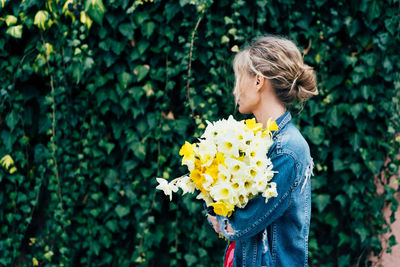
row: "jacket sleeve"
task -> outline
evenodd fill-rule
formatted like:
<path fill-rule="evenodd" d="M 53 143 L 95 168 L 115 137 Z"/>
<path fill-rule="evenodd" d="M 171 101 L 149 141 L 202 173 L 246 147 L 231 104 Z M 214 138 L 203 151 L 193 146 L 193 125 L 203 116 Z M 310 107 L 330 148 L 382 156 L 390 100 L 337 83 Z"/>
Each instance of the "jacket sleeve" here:
<path fill-rule="evenodd" d="M 278 196 L 276 197 L 269 198 L 267 203 L 265 202 L 265 198 L 260 194 L 250 200 L 244 208 L 236 208 L 230 217 L 227 217 L 219 215 L 216 216 L 219 223 L 220 229 L 223 235 L 230 241 L 245 239 L 253 236 L 262 231 L 274 221 L 282 215 L 289 206 L 292 190 L 295 185 L 296 171 L 296 164 L 294 158 L 288 154 L 285 153 L 281 154 L 277 154 L 271 158 L 273 165 L 273 170 L 277 171 L 271 181 L 276 183 Z M 227 223 L 229 223 L 233 229 L 233 233 L 229 233 L 226 231 Z"/>

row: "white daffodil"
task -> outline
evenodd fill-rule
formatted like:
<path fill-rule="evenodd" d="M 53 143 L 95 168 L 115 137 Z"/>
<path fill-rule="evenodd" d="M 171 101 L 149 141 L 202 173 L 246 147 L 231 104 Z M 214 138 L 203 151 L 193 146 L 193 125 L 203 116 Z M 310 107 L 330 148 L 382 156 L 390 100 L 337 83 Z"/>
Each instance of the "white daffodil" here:
<path fill-rule="evenodd" d="M 266 203 L 267 203 L 269 198 L 274 197 L 276 197 L 278 194 L 276 188 L 276 183 L 274 182 L 270 182 L 272 183 L 269 183 L 268 187 L 262 194 L 262 196 L 266 198 Z"/>
<path fill-rule="evenodd" d="M 211 164 L 215 155 L 217 151 L 216 149 L 216 145 L 214 143 L 207 140 L 201 140 L 201 141 L 198 145 L 198 153 L 200 157 L 207 167 Z"/>
<path fill-rule="evenodd" d="M 244 189 L 247 194 L 247 195 L 251 193 L 251 194 L 255 195 L 257 192 L 255 185 L 254 179 L 249 175 L 243 177 L 244 179 L 243 178 L 244 185 Z"/>
<path fill-rule="evenodd" d="M 268 151 L 261 147 L 255 147 L 254 150 L 253 150 L 249 153 L 249 157 L 253 159 L 258 158 L 258 159 L 262 158 L 264 162 L 266 157 L 267 152 Z"/>
<path fill-rule="evenodd" d="M 250 167 L 249 165 L 247 169 L 248 171 L 248 175 L 254 180 L 258 175 L 259 177 L 259 175 L 264 173 L 264 171 L 256 165 L 250 165 Z"/>
<path fill-rule="evenodd" d="M 209 206 L 212 202 L 213 204 L 213 201 L 211 197 L 209 196 L 204 195 L 201 191 L 196 197 L 196 199 L 201 199 L 205 201 L 207 206 Z"/>
<path fill-rule="evenodd" d="M 230 176 L 231 176 L 229 171 L 224 165 L 220 164 L 218 166 L 218 180 L 227 181 L 225 180 L 230 180 Z"/>
<path fill-rule="evenodd" d="M 195 187 L 195 185 L 191 180 L 189 176 L 185 176 L 178 180 L 178 182 L 176 184 L 177 187 L 181 188 L 183 192 L 182 195 L 186 194 L 187 193 L 194 193 Z"/>
<path fill-rule="evenodd" d="M 226 164 L 228 169 L 232 176 L 243 177 L 247 175 L 247 167 L 245 163 L 241 161 L 231 158 L 226 158 L 225 160 L 225 164 Z"/>
<path fill-rule="evenodd" d="M 194 161 L 192 160 L 186 160 L 182 162 L 184 166 L 185 164 L 188 168 L 189 172 L 192 172 L 194 169 Z"/>
<path fill-rule="evenodd" d="M 205 131 L 201 137 L 211 141 L 215 142 L 215 139 L 221 135 L 225 134 L 225 133 L 227 130 L 226 126 L 222 120 L 220 120 L 213 123 L 206 121 L 208 125 L 205 130 Z"/>
<path fill-rule="evenodd" d="M 165 193 L 163 194 L 170 196 L 170 202 L 172 199 L 172 192 L 177 192 L 178 190 L 178 188 L 174 185 L 170 183 L 165 179 L 161 178 L 156 178 L 156 179 L 159 184 L 156 188 L 157 189 L 161 190 Z"/>
<path fill-rule="evenodd" d="M 268 182 L 272 179 L 275 173 L 278 173 L 278 171 L 266 170 L 265 172 L 265 176 Z"/>
<path fill-rule="evenodd" d="M 256 188 L 257 194 L 258 192 L 262 192 L 267 188 L 268 182 L 268 180 L 264 177 L 261 175 L 257 177 L 256 178 L 254 181 L 254 187 Z"/>
<path fill-rule="evenodd" d="M 254 133 L 251 131 L 245 131 L 243 127 L 243 131 L 242 134 L 243 138 L 239 144 L 239 148 L 243 151 L 247 151 L 248 147 L 252 145 L 254 137 Z"/>
<path fill-rule="evenodd" d="M 232 132 L 229 132 L 225 134 L 217 137 L 216 139 L 216 143 L 218 148 L 218 151 L 223 153 L 227 157 L 233 156 L 235 157 L 239 157 L 239 145 L 237 141 L 234 139 L 236 138 Z"/>
<path fill-rule="evenodd" d="M 233 200 L 233 189 L 231 183 L 228 181 L 219 181 L 211 188 L 210 193 L 211 197 L 215 200 L 217 201 L 222 200 L 227 200 L 230 202 L 234 201 Z"/>
<path fill-rule="evenodd" d="M 211 175 L 205 174 L 200 174 L 205 178 L 205 182 L 203 184 L 203 188 L 208 191 L 212 190 L 211 189 L 211 185 L 214 181 L 214 180 Z"/>
<path fill-rule="evenodd" d="M 244 208 L 247 204 L 249 199 L 248 199 L 247 195 L 241 194 L 238 197 L 238 201 L 237 206 L 240 208 Z"/>

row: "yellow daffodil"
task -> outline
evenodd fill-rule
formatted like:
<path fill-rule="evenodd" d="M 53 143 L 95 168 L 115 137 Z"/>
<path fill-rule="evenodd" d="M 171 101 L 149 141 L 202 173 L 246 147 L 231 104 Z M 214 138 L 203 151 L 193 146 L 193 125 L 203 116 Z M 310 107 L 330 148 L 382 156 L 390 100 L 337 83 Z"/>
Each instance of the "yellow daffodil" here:
<path fill-rule="evenodd" d="M 234 205 L 230 203 L 226 203 L 221 201 L 216 201 L 218 202 L 211 203 L 210 206 L 212 206 L 214 208 L 214 212 L 219 215 L 224 216 L 228 216 L 229 218 L 230 214 L 234 211 Z"/>
<path fill-rule="evenodd" d="M 271 119 L 270 117 L 267 123 L 267 127 L 266 128 L 270 131 L 278 131 L 278 126 L 276 122 L 271 120 Z"/>
<path fill-rule="evenodd" d="M 262 130 L 262 125 L 261 123 L 257 123 L 255 119 L 256 118 L 251 118 L 253 119 L 248 119 L 245 121 L 246 125 L 246 129 L 251 130 L 255 133 L 256 133 L 261 130 Z"/>
<path fill-rule="evenodd" d="M 190 143 L 186 141 L 184 145 L 181 148 L 178 155 L 183 156 L 182 163 L 183 166 L 183 162 L 187 160 L 194 160 L 195 155 L 195 151 L 194 150 L 196 146 L 196 144 L 190 144 Z"/>

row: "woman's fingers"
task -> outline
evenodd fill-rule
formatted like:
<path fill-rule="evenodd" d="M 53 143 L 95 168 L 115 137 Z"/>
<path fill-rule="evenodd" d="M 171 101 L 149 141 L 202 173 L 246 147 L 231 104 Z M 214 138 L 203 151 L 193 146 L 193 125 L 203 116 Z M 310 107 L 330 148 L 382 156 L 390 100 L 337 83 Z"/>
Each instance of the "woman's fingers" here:
<path fill-rule="evenodd" d="M 208 219 L 212 224 L 214 229 L 218 234 L 222 234 L 220 230 L 218 220 L 217 222 L 216 216 L 207 215 Z"/>
<path fill-rule="evenodd" d="M 227 233 L 234 233 L 234 231 L 229 223 L 227 223 L 227 225 L 226 229 Z"/>

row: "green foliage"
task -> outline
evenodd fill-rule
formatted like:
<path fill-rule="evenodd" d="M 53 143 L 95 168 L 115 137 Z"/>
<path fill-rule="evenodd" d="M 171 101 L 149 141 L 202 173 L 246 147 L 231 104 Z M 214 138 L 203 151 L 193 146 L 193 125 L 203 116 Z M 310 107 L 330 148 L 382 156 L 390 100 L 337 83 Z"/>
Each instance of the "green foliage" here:
<path fill-rule="evenodd" d="M 2 1 L 0 26 L 4 34 L 0 38 L 0 96 L 0 157 L 11 155 L 13 165 L 0 168 L 0 265 L 103 266 L 217 266 L 221 264 L 226 243 L 218 238 L 206 221 L 201 203 L 192 196 L 174 197 L 172 202 L 155 189 L 157 176 L 167 178 L 184 174 L 186 170 L 180 166 L 179 149 L 186 139 L 191 142 L 202 133 L 206 120 L 215 120 L 233 114 L 239 119 L 246 117 L 234 110 L 232 59 L 236 51 L 255 36 L 266 33 L 281 33 L 296 41 L 303 51 L 306 63 L 315 67 L 320 94 L 309 101 L 300 115 L 293 113 L 297 125 L 309 142 L 316 166 L 312 182 L 313 194 L 312 220 L 309 243 L 310 266 L 348 266 L 364 260 L 371 251 L 377 253 L 382 249 L 378 237 L 386 223 L 381 212 L 384 204 L 391 204 L 392 211 L 397 210 L 398 204 L 389 186 L 382 195 L 377 195 L 373 177 L 382 173 L 382 183 L 398 170 L 399 162 L 394 156 L 399 150 L 400 139 L 394 135 L 400 131 L 399 120 L 400 59 L 397 49 L 399 45 L 399 1 L 309 1 L 305 3 L 289 1 L 213 1 L 209 0 L 151 1 L 49 1 Z M 389 239 L 389 245 L 397 244 L 394 236 Z"/>

